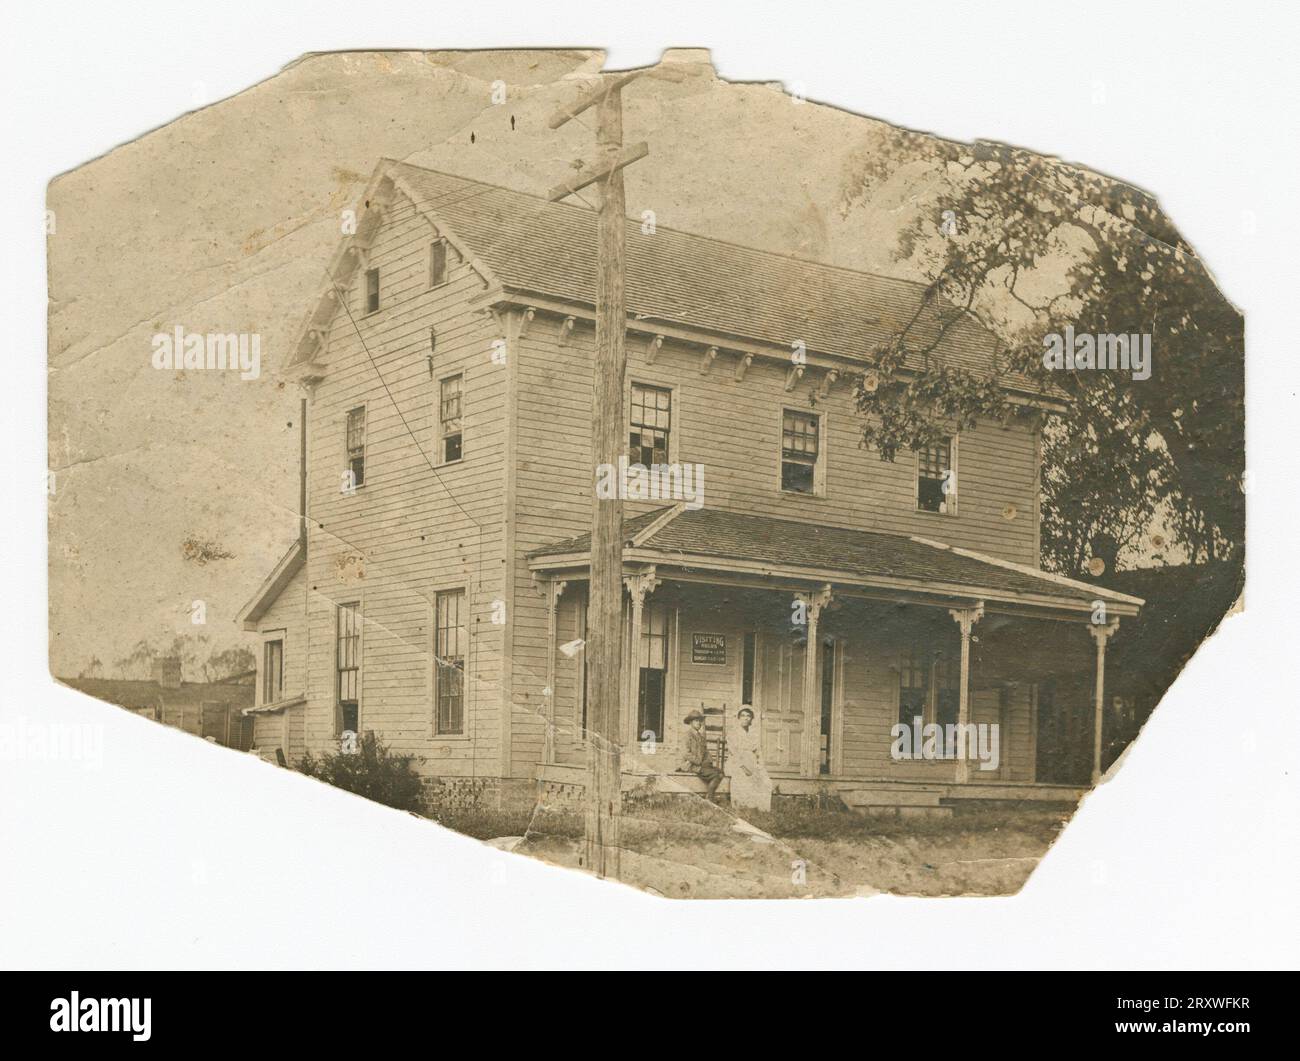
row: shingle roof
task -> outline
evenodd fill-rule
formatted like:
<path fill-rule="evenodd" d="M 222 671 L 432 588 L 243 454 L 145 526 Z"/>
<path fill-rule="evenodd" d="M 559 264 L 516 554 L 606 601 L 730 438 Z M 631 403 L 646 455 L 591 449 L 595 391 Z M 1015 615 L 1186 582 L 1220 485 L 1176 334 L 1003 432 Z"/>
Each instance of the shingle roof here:
<path fill-rule="evenodd" d="M 919 588 L 936 583 L 1015 596 L 1048 596 L 1078 603 L 1101 599 L 1141 604 L 1140 600 L 1095 585 L 1083 583 L 908 536 L 796 522 L 707 508 L 684 510 L 661 525 L 636 548 L 665 555 L 665 562 L 676 556 L 748 561 L 767 565 L 859 577 L 863 579 L 886 578 L 916 582 Z M 583 535 L 540 548 L 529 554 L 534 560 L 589 551 L 590 535 Z M 662 509 L 624 521 L 624 539 L 627 544 L 672 510 Z"/>
<path fill-rule="evenodd" d="M 648 236 L 637 222 L 627 221 L 627 295 L 628 312 L 644 319 L 700 328 L 785 347 L 801 339 L 809 351 L 864 358 L 916 312 L 924 288 L 918 283 L 833 266 L 662 227 Z M 589 305 L 594 303 L 596 280 L 596 213 L 584 206 L 550 202 L 540 197 L 402 163 L 394 163 L 389 173 L 407 187 L 418 205 L 443 220 L 505 287 Z M 950 331 L 941 349 L 950 365 L 988 373 L 995 339 L 967 313 Z M 924 341 L 936 335 L 941 322 L 931 308 L 923 312 L 913 335 Z M 1016 389 L 1038 390 L 1028 379 L 1016 378 Z"/>

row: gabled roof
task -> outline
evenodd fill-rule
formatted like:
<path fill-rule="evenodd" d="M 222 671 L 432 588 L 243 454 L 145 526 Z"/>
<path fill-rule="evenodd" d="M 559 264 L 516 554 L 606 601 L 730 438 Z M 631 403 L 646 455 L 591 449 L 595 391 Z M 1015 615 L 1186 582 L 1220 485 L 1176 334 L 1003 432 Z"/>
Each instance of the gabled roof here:
<path fill-rule="evenodd" d="M 650 329 L 655 323 L 702 331 L 724 343 L 726 337 L 768 345 L 785 355 L 800 341 L 808 352 L 861 361 L 918 312 L 925 287 L 919 283 L 840 267 L 659 226 L 650 236 L 637 221 L 627 220 L 626 298 L 629 317 Z M 308 362 L 315 345 L 308 338 L 322 329 L 335 311 L 334 288 L 350 284 L 380 214 L 394 193 L 406 194 L 439 234 L 447 236 L 491 287 L 511 295 L 528 295 L 575 306 L 594 307 L 596 287 L 596 213 L 585 205 L 553 203 L 542 197 L 386 158 L 377 168 L 363 198 L 367 205 L 355 235 L 343 239 L 329 267 L 331 280 L 304 324 L 291 363 Z M 947 305 L 922 308 L 912 334 L 919 343 L 935 338 L 944 320 L 956 318 L 940 348 L 940 355 L 949 365 L 981 373 L 991 372 L 997 339 L 970 314 Z M 1027 377 L 1008 375 L 1003 383 L 1024 394 L 1060 401 Z"/>
<path fill-rule="evenodd" d="M 258 622 L 299 570 L 303 567 L 306 559 L 306 547 L 301 538 L 298 538 L 277 564 L 254 596 L 241 610 L 235 619 L 247 630 L 255 630 Z"/>
<path fill-rule="evenodd" d="M 689 510 L 681 506 L 644 513 L 624 523 L 624 541 L 632 558 L 708 569 L 710 562 L 739 562 L 775 575 L 786 574 L 835 581 L 908 585 L 918 591 L 954 593 L 1008 602 L 1024 599 L 1055 601 L 1077 610 L 1100 598 L 1130 613 L 1143 603 L 1142 599 L 978 553 L 910 536 L 803 523 L 708 508 Z M 535 569 L 562 557 L 579 561 L 590 549 L 590 535 L 583 535 L 537 549 L 528 555 Z"/>

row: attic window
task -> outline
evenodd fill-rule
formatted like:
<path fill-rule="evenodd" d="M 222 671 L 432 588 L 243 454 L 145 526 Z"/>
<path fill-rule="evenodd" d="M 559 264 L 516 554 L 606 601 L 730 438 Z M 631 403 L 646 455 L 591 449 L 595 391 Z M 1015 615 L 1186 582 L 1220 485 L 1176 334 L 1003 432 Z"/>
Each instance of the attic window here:
<path fill-rule="evenodd" d="M 376 312 L 380 306 L 379 283 L 379 268 L 374 268 L 366 270 L 365 277 L 366 284 L 365 293 L 365 310 L 367 314 Z"/>
<path fill-rule="evenodd" d="M 440 239 L 432 244 L 430 250 L 430 287 L 437 287 L 447 282 L 447 265 L 446 242 Z"/>

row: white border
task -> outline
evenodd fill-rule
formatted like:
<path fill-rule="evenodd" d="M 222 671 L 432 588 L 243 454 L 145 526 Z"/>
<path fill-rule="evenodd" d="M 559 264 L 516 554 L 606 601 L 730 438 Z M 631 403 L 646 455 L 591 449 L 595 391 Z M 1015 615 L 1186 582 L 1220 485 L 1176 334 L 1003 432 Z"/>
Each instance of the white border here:
<path fill-rule="evenodd" d="M 1294 322 L 1296 72 L 1281 9 L 1116 4 L 934 4 L 610 3 L 462 5 L 450 22 L 425 2 L 373 3 L 360 23 L 355 2 L 287 2 L 270 7 L 181 9 L 158 0 L 92 5 L 52 1 L 7 12 L 4 202 L 12 218 L 2 262 L 9 401 L 3 427 L 13 501 L 0 528 L 10 580 L 3 618 L 0 724 L 83 723 L 103 735 L 100 761 L 1 763 L 0 964 L 17 967 L 627 967 L 647 968 L 912 967 L 1294 967 L 1300 929 L 1293 887 L 1300 868 L 1300 790 L 1291 591 L 1300 503 L 1290 462 L 1298 393 Z M 512 856 L 175 732 L 51 684 L 44 661 L 45 275 L 41 219 L 45 181 L 189 110 L 196 81 L 215 99 L 239 92 L 307 51 L 384 46 L 495 47 L 608 45 L 610 68 L 652 63 L 664 45 L 711 45 L 719 72 L 733 79 L 783 80 L 809 97 L 950 137 L 993 137 L 1079 160 L 1153 190 L 1250 321 L 1251 611 L 1235 619 L 1192 661 L 1113 781 L 1094 794 L 1020 896 L 1005 900 L 670 903 Z"/>

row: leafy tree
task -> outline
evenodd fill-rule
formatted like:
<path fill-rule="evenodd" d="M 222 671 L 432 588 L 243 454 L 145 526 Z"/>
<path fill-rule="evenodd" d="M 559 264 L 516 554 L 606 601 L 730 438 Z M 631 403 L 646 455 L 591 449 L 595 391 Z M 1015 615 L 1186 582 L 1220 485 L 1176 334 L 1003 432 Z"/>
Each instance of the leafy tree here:
<path fill-rule="evenodd" d="M 895 254 L 929 277 L 906 320 L 884 322 L 886 334 L 856 385 L 857 408 L 866 416 L 862 439 L 892 462 L 900 450 L 923 448 L 951 431 L 1014 415 L 1002 385 L 1012 381 L 1069 402 L 1044 425 L 1044 563 L 1072 574 L 1103 540 L 1117 550 L 1132 546 L 1158 515 L 1192 561 L 1232 555 L 1244 538 L 1244 387 L 1242 318 L 1220 293 L 1207 270 L 1147 193 L 1095 173 L 1007 145 L 979 142 L 971 147 L 895 129 L 849 166 L 842 205 L 846 215 L 895 179 L 923 189 L 916 214 L 900 235 Z M 1048 371 L 1043 362 L 1044 337 L 1070 326 L 1078 333 L 1151 334 L 1152 376 L 1144 381 L 1113 371 Z M 950 363 L 940 346 L 974 316 L 998 338 L 1001 346 L 991 369 L 984 373 Z"/>
<path fill-rule="evenodd" d="M 240 645 L 219 649 L 212 648 L 209 635 L 182 634 L 173 636 L 170 641 L 160 647 L 148 639 L 140 639 L 129 654 L 114 661 L 114 673 L 117 678 L 147 680 L 152 676 L 152 664 L 156 659 L 173 658 L 179 659 L 184 680 L 214 682 L 223 681 L 256 668 L 256 656 L 248 647 Z"/>
<path fill-rule="evenodd" d="M 152 661 L 160 653 L 146 640 L 142 639 L 137 642 L 129 654 L 114 661 L 114 673 L 116 678 L 146 680 L 150 677 Z"/>
<path fill-rule="evenodd" d="M 245 646 L 237 646 L 218 651 L 214 651 L 202 666 L 204 680 L 210 682 L 220 682 L 256 669 L 256 657 L 253 651 Z"/>

